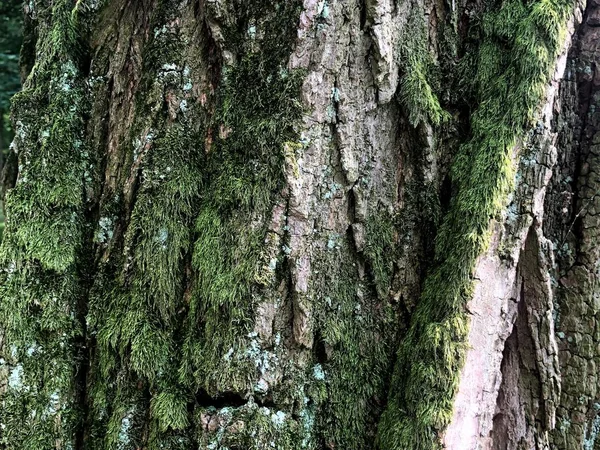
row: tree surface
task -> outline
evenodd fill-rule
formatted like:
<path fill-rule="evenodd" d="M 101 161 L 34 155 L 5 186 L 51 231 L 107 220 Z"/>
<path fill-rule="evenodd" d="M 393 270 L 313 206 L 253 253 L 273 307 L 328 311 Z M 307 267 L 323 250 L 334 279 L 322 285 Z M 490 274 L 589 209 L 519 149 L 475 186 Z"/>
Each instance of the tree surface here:
<path fill-rule="evenodd" d="M 600 215 L 600 1 L 594 0 L 345 0 L 34 0 L 23 3 L 24 35 L 20 63 L 24 89 L 12 98 L 13 141 L 3 175 L 7 224 L 0 250 L 0 450 L 477 450 L 600 450 L 600 321 Z"/>

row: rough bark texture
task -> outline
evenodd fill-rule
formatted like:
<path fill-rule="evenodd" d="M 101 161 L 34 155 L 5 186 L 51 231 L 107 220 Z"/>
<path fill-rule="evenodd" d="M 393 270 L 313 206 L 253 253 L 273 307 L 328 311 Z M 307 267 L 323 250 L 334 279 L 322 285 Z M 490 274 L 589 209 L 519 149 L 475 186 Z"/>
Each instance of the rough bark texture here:
<path fill-rule="evenodd" d="M 26 2 L 22 66 L 27 80 L 12 105 L 16 135 L 5 171 L 7 226 L 0 253 L 0 447 L 7 450 L 262 449 L 501 450 L 600 449 L 600 397 L 597 370 L 600 348 L 597 232 L 600 228 L 600 4 L 553 0 L 456 1 L 406 0 L 41 0 Z"/>

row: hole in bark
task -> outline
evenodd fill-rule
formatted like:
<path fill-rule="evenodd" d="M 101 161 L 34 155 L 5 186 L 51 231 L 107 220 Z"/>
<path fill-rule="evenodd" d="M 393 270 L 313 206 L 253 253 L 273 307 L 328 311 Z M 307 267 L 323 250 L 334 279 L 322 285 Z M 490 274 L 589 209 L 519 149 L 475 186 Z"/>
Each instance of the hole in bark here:
<path fill-rule="evenodd" d="M 451 181 L 449 175 L 446 175 L 443 180 L 440 189 L 440 204 L 443 215 L 448 211 L 450 204 L 451 197 L 452 193 L 452 186 Z"/>
<path fill-rule="evenodd" d="M 360 30 L 364 30 L 366 23 L 366 15 L 367 17 L 366 10 L 366 1 L 362 0 L 359 5 L 360 11 Z"/>
<path fill-rule="evenodd" d="M 356 195 L 354 189 L 350 189 L 348 192 L 348 219 L 351 224 L 355 222 L 356 220 Z M 348 229 L 351 230 L 351 226 L 349 226 Z"/>
<path fill-rule="evenodd" d="M 325 364 L 328 358 L 324 340 L 320 331 L 316 331 L 314 339 L 314 347 L 315 358 L 317 362 L 321 364 Z"/>
<path fill-rule="evenodd" d="M 239 407 L 244 405 L 248 402 L 240 394 L 232 392 L 223 392 L 214 397 L 210 396 L 204 389 L 202 389 L 196 393 L 196 400 L 199 405 L 207 407 L 212 406 L 218 409 L 225 407 Z"/>

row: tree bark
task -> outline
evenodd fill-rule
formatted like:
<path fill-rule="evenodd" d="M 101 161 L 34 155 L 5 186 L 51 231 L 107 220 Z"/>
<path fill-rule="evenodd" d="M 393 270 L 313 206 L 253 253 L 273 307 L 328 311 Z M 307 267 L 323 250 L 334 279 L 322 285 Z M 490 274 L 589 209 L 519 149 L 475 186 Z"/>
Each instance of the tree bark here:
<path fill-rule="evenodd" d="M 7 222 L 0 253 L 0 447 L 7 450 L 268 449 L 495 450 L 600 449 L 600 397 L 597 370 L 600 354 L 597 234 L 600 227 L 600 3 L 565 0 L 506 1 L 363 0 L 35 0 L 24 5 L 26 29 L 22 58 L 25 87 L 13 98 L 12 115 L 16 134 L 4 176 Z"/>

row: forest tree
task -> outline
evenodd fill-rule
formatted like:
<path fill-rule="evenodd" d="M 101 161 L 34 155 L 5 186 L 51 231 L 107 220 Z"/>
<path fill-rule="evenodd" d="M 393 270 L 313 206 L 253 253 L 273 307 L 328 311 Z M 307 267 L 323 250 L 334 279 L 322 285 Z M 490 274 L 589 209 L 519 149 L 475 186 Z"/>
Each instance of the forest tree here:
<path fill-rule="evenodd" d="M 23 87 L 10 101 L 14 138 L 2 176 L 7 225 L 0 249 L 0 450 L 477 450 L 600 450 L 600 285 L 600 0 L 540 0 L 30 0 L 22 5 L 24 32 L 20 63 Z"/>

